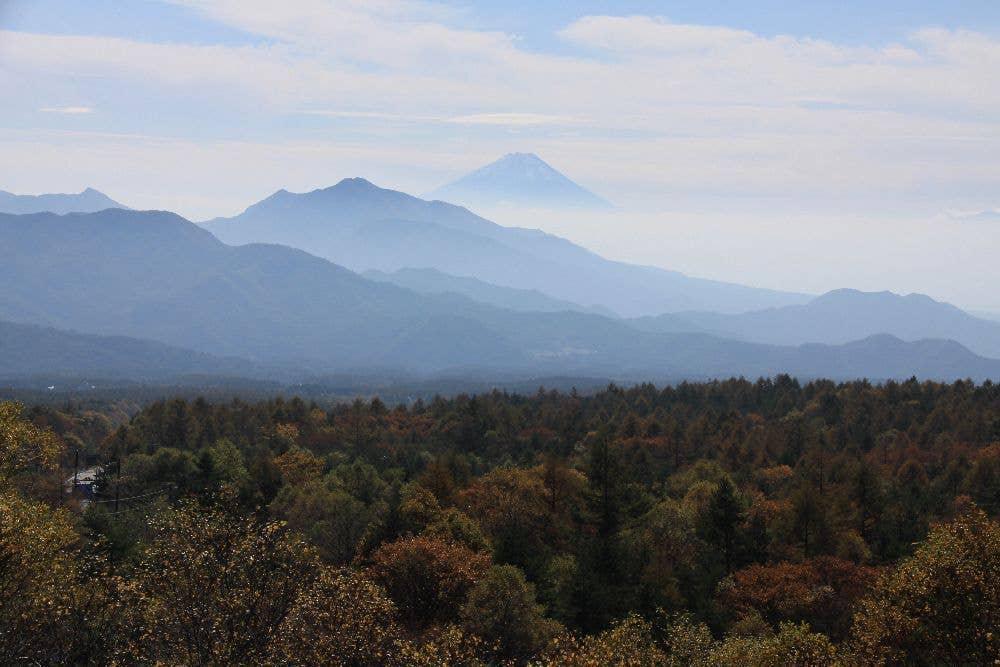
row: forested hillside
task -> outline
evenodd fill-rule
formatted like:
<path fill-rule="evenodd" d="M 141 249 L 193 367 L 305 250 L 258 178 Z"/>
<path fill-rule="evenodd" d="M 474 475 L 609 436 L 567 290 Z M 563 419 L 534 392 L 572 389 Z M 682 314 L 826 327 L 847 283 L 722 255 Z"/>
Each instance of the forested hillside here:
<path fill-rule="evenodd" d="M 541 390 L 529 396 L 497 392 L 388 407 L 376 397 L 324 409 L 295 398 L 257 402 L 158 401 L 134 413 L 123 403 L 85 412 L 69 406 L 0 409 L 0 503 L 8 521 L 0 529 L 0 590 L 18 592 L 0 599 L 0 658 L 4 662 L 162 664 L 410 664 L 675 665 L 988 664 L 1000 657 L 1000 524 L 1000 386 L 987 383 L 800 383 L 783 375 L 771 380 L 608 388 L 590 396 Z M 93 464 L 101 467 L 92 503 L 68 496 L 59 480 Z"/>
<path fill-rule="evenodd" d="M 151 341 L 119 336 L 96 336 L 40 326 L 0 321 L 0 365 L 4 378 L 33 377 L 61 378 L 88 376 L 92 379 L 125 378 L 142 381 L 159 381 L 191 375 L 226 377 L 252 377 L 263 372 L 244 360 L 220 358 Z"/>

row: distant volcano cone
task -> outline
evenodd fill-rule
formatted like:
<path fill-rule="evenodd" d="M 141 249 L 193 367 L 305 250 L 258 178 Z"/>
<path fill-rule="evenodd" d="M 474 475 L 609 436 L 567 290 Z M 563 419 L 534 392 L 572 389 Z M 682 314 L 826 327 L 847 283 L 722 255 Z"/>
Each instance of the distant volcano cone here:
<path fill-rule="evenodd" d="M 427 197 L 474 207 L 483 206 L 509 205 L 552 208 L 597 209 L 612 208 L 611 204 L 571 180 L 533 153 L 510 153 L 500 159 L 430 193 Z"/>

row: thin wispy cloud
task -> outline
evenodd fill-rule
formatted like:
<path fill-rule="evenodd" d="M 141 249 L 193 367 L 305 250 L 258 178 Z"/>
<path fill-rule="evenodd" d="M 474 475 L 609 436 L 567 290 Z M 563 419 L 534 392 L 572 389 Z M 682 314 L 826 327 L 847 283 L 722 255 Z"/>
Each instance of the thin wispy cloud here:
<path fill-rule="evenodd" d="M 73 115 L 86 114 L 92 114 L 96 112 L 92 107 L 86 106 L 55 106 L 53 107 L 43 107 L 38 110 L 44 113 L 49 113 Z"/>
<path fill-rule="evenodd" d="M 585 122 L 581 119 L 573 116 L 527 113 L 480 113 L 453 117 L 448 119 L 452 123 L 471 125 L 522 126 L 564 124 L 571 124 Z"/>
<path fill-rule="evenodd" d="M 402 122 L 421 122 L 448 123 L 462 125 L 506 126 L 510 127 L 560 124 L 564 125 L 586 123 L 586 119 L 575 116 L 519 112 L 504 112 L 482 113 L 453 116 L 385 113 L 381 112 L 344 110 L 311 109 L 297 112 L 301 114 L 343 119 Z"/>
<path fill-rule="evenodd" d="M 442 117 L 423 115 L 402 114 L 365 111 L 314 109 L 310 109 L 297 112 L 304 115 L 310 115 L 334 118 L 365 120 L 388 121 L 416 122 L 429 121 L 441 121 Z"/>
<path fill-rule="evenodd" d="M 949 217 L 955 220 L 966 222 L 1000 222 L 1000 209 L 986 209 L 984 210 L 958 211 L 952 211 L 948 212 Z"/>

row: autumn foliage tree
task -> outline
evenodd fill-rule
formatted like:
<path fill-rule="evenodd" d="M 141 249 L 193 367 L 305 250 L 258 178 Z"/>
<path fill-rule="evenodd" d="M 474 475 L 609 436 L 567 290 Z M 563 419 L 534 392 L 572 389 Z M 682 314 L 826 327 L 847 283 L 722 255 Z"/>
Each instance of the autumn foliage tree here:
<path fill-rule="evenodd" d="M 498 468 L 485 474 L 461 494 L 460 502 L 470 515 L 478 521 L 489 537 L 498 559 L 518 566 L 530 572 L 540 572 L 547 550 L 547 537 L 556 528 L 551 520 L 549 493 L 542 478 L 535 471 L 512 468 Z"/>
<path fill-rule="evenodd" d="M 261 663 L 268 655 L 301 593 L 308 588 L 319 570 L 315 552 L 277 523 L 242 519 L 221 511 L 187 502 L 150 522 L 153 536 L 122 585 L 117 654 L 122 661 L 200 665 Z"/>
<path fill-rule="evenodd" d="M 595 667 L 599 665 L 620 665 L 630 667 L 638 667 L 648 665 L 667 665 L 667 655 L 655 638 L 655 629 L 652 623 L 636 615 L 630 616 L 614 624 L 610 629 L 594 635 L 582 637 L 566 634 L 556 638 L 536 663 L 542 667 Z"/>
<path fill-rule="evenodd" d="M 855 620 L 853 642 L 856 653 L 875 664 L 991 664 L 1000 659 L 1000 525 L 973 505 L 968 505 L 954 521 L 933 528 L 927 541 L 878 584 L 872 595 L 861 603 Z"/>
<path fill-rule="evenodd" d="M 90 630 L 87 617 L 89 599 L 97 593 L 83 585 L 79 537 L 75 531 L 68 511 L 23 499 L 10 492 L 1 492 L 0 497 L 0 664 L 67 664 L 80 657 L 81 641 Z"/>
<path fill-rule="evenodd" d="M 50 429 L 38 427 L 23 418 L 23 407 L 16 403 L 0 403 L 0 503 L 0 664 L 68 662 L 76 657 L 78 633 L 86 633 L 86 597 L 91 594 L 81 586 L 80 540 L 68 511 L 27 499 L 17 492 L 18 487 L 29 490 L 34 486 L 28 476 L 33 470 L 47 474 L 57 464 L 62 448 L 61 442 Z"/>
<path fill-rule="evenodd" d="M 459 544 L 427 536 L 413 536 L 383 545 L 372 554 L 368 573 L 377 582 L 383 586 L 398 607 L 404 624 L 412 630 L 419 630 L 434 624 L 456 619 L 460 608 L 472 588 L 486 573 L 490 566 L 490 557 L 483 553 L 473 551 Z"/>
<path fill-rule="evenodd" d="M 772 625 L 795 620 L 804 620 L 814 628 L 839 639 L 844 637 L 850 625 L 853 606 L 873 585 L 877 574 L 876 568 L 860 566 L 845 560 L 827 556 L 796 563 L 754 564 L 736 572 L 718 586 L 717 601 L 720 608 L 737 617 L 758 613 Z"/>
<path fill-rule="evenodd" d="M 24 408 L 20 403 L 8 402 L 0 402 L 0 482 L 8 489 L 15 487 L 29 493 L 39 490 L 39 482 L 43 481 L 40 474 L 52 471 L 58 464 L 60 456 L 63 452 L 63 443 L 50 429 L 37 426 L 24 418 Z"/>
<path fill-rule="evenodd" d="M 355 570 L 324 567 L 312 585 L 302 591 L 278 631 L 270 652 L 269 663 L 286 665 L 340 665 L 344 667 L 377 667 L 390 664 L 399 664 L 408 648 L 402 644 L 402 631 L 396 620 L 396 607 L 381 588 Z"/>

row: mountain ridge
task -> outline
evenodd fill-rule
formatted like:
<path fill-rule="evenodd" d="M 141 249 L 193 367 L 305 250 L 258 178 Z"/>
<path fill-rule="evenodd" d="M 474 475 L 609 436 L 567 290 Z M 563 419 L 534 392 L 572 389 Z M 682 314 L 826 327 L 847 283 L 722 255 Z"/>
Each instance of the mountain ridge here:
<path fill-rule="evenodd" d="M 429 267 L 452 275 L 472 277 L 497 286 L 519 289 L 536 289 L 564 301 L 597 305 L 627 317 L 698 308 L 734 312 L 806 301 L 806 295 L 768 290 L 686 276 L 675 271 L 608 260 L 565 239 L 538 230 L 501 226 L 459 206 L 441 201 L 426 201 L 408 194 L 377 186 L 363 179 L 345 179 L 333 186 L 299 194 L 278 191 L 231 218 L 217 218 L 201 224 L 225 242 L 236 245 L 256 242 L 275 243 L 300 248 L 357 272 L 373 269 L 389 273 L 408 267 Z"/>
<path fill-rule="evenodd" d="M 19 214 L 26 214 L 44 212 L 63 214 L 78 212 L 90 213 L 112 208 L 128 209 L 124 205 L 117 202 L 101 192 L 91 187 L 87 188 L 79 193 L 72 194 L 66 193 L 56 193 L 36 195 L 17 195 L 0 189 L 0 213 Z"/>
<path fill-rule="evenodd" d="M 747 341 L 784 345 L 812 343 L 842 344 L 885 332 L 906 341 L 934 338 L 955 340 L 972 351 L 987 357 L 1000 358 L 1000 323 L 974 316 L 951 304 L 917 293 L 901 295 L 889 291 L 871 292 L 842 288 L 820 295 L 805 304 L 765 309 L 738 314 L 723 314 L 699 311 L 680 312 L 649 318 L 638 318 L 630 322 L 635 326 L 646 331 L 700 331 Z"/>
<path fill-rule="evenodd" d="M 388 282 L 418 292 L 428 294 L 457 293 L 479 302 L 510 310 L 554 312 L 569 310 L 598 314 L 610 317 L 616 317 L 615 313 L 605 308 L 586 306 L 552 297 L 539 290 L 510 288 L 494 285 L 471 277 L 451 275 L 432 268 L 418 268 L 406 267 L 390 273 L 371 269 L 362 273 L 362 277 L 381 282 Z"/>
<path fill-rule="evenodd" d="M 0 320 L 0 372 L 4 379 L 45 375 L 50 377 L 85 376 L 139 381 L 162 380 L 194 374 L 225 376 L 258 377 L 266 371 L 243 359 L 216 356 L 158 342 L 123 336 L 101 336 L 37 325 Z"/>

